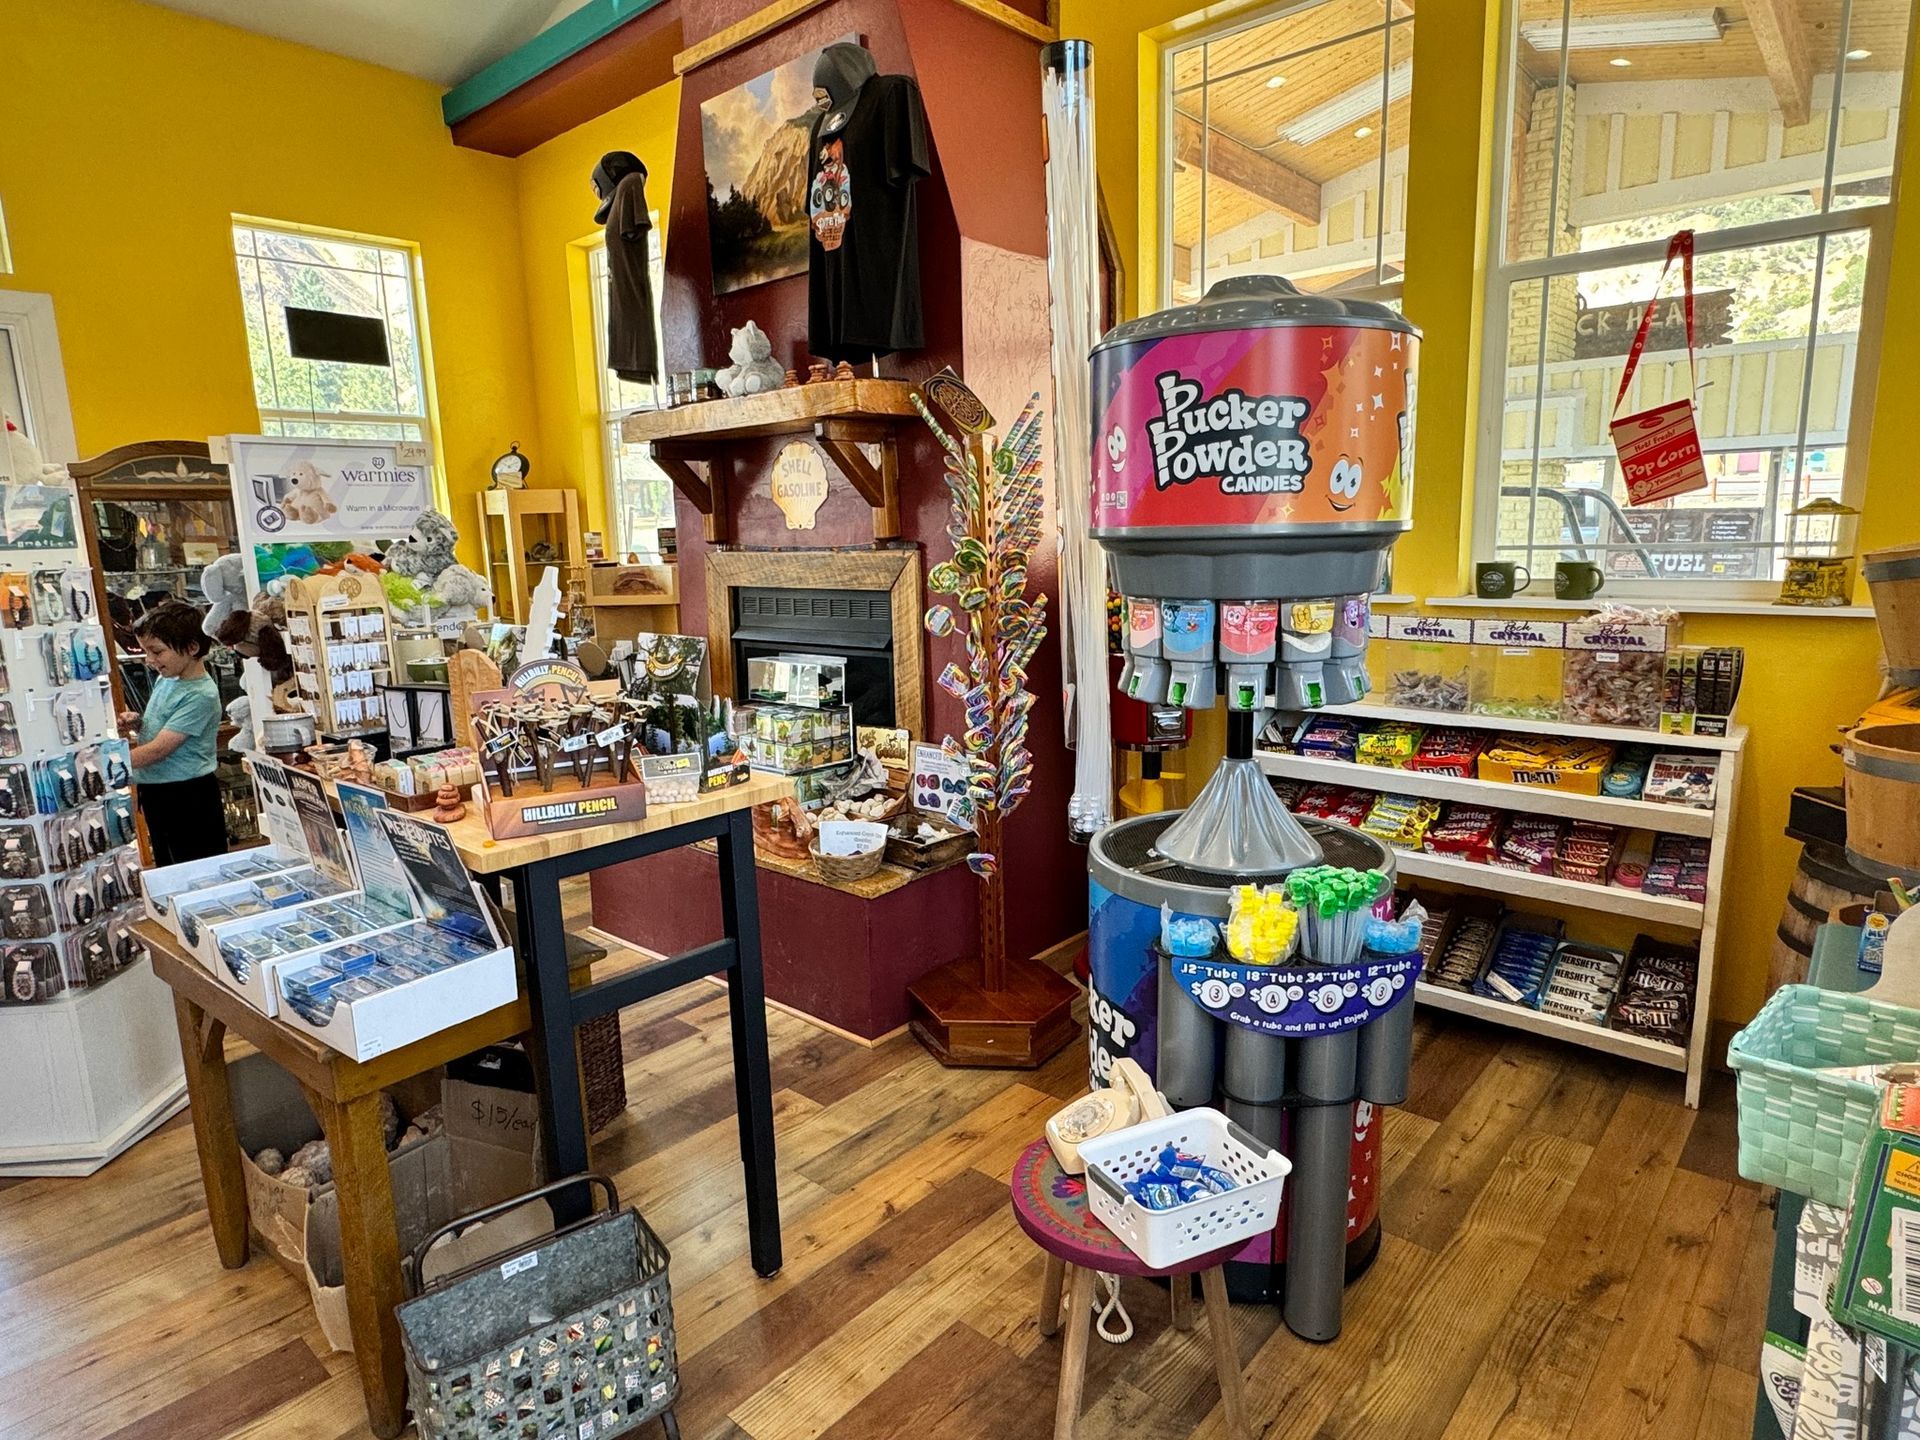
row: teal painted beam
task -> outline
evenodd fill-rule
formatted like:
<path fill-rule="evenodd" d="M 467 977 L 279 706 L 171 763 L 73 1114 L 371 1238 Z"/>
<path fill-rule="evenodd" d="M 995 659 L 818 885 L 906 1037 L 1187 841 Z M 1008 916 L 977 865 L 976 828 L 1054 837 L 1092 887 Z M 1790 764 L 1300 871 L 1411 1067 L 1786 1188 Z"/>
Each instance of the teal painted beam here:
<path fill-rule="evenodd" d="M 666 2 L 662 0 L 591 0 L 507 55 L 448 91 L 442 98 L 443 120 L 449 127 L 502 98 L 632 20 Z"/>

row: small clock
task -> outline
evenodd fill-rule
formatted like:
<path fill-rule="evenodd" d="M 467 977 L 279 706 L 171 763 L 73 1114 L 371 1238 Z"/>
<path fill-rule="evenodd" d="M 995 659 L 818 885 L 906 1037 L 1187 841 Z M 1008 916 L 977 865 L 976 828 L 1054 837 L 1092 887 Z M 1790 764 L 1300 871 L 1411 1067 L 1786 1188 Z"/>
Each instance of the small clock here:
<path fill-rule="evenodd" d="M 508 490 L 525 489 L 531 470 L 530 460 L 520 452 L 517 442 L 510 445 L 508 453 L 496 459 L 491 468 L 493 488 Z"/>

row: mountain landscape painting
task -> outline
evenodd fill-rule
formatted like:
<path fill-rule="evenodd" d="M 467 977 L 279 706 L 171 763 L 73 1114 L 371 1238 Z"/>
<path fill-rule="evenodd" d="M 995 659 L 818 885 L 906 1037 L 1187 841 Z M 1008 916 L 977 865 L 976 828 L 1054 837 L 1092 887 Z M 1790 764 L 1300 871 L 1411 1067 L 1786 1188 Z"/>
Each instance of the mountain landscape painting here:
<path fill-rule="evenodd" d="M 773 70 L 701 104 L 701 120 L 714 291 L 722 294 L 805 272 L 808 263 L 806 193 L 808 134 L 814 111 L 813 74 L 820 50 L 810 50 Z"/>

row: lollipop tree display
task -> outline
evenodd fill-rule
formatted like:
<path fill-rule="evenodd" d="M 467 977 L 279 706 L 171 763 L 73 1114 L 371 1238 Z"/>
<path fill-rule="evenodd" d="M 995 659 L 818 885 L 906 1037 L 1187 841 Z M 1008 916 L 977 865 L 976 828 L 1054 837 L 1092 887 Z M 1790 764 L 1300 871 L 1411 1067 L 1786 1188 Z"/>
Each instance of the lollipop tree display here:
<path fill-rule="evenodd" d="M 1040 537 L 1046 502 L 1041 465 L 1041 411 L 1035 394 L 998 443 L 987 433 L 995 422 L 976 397 L 950 371 L 930 380 L 913 401 L 944 450 L 954 556 L 931 569 L 928 589 L 955 602 L 930 606 L 924 624 L 936 638 L 963 633 L 965 664 L 949 663 L 936 682 L 965 706 L 965 735 L 943 742 L 949 757 L 964 760 L 977 844 L 967 863 L 978 878 L 979 954 L 933 970 L 909 988 L 910 1027 L 936 1058 L 949 1065 L 1032 1067 L 1042 1063 L 1075 1037 L 1071 1008 L 1076 988 L 1043 964 L 1007 954 L 1001 849 L 1004 823 L 1029 792 L 1033 758 L 1025 739 L 1034 698 L 1026 684 L 1028 667 L 1046 634 L 1046 597 L 1027 598 L 1028 561 Z M 935 417 L 936 404 L 954 428 Z"/>

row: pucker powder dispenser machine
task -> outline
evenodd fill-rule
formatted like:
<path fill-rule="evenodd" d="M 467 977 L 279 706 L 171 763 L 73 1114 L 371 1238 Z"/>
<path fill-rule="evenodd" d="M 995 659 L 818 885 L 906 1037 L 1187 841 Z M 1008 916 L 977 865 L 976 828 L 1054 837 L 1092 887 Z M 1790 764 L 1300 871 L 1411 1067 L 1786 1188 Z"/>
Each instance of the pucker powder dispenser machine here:
<path fill-rule="evenodd" d="M 1092 534 L 1103 547 L 1126 613 L 1122 692 L 1149 703 L 1227 709 L 1226 758 L 1187 809 L 1117 822 L 1095 836 L 1090 855 L 1091 1068 L 1097 1085 L 1121 1055 L 1140 1060 L 1175 1107 L 1214 1105 L 1294 1161 L 1278 1229 L 1227 1266 L 1236 1299 L 1280 1300 L 1287 1326 L 1309 1340 L 1338 1335 L 1344 1280 L 1363 1269 L 1377 1247 L 1379 1106 L 1405 1100 L 1418 955 L 1363 955 L 1332 964 L 1311 953 L 1281 966 L 1239 965 L 1226 954 L 1172 956 L 1161 945 L 1162 910 L 1224 922 L 1232 886 L 1275 883 L 1299 868 L 1329 864 L 1394 874 L 1389 848 L 1345 825 L 1299 821 L 1284 808 L 1253 758 L 1254 737 L 1268 714 L 1352 702 L 1367 694 L 1368 598 L 1381 584 L 1390 547 L 1410 525 L 1418 330 L 1384 305 L 1304 293 L 1280 277 L 1248 276 L 1220 281 L 1197 302 L 1118 325 L 1091 353 Z"/>

